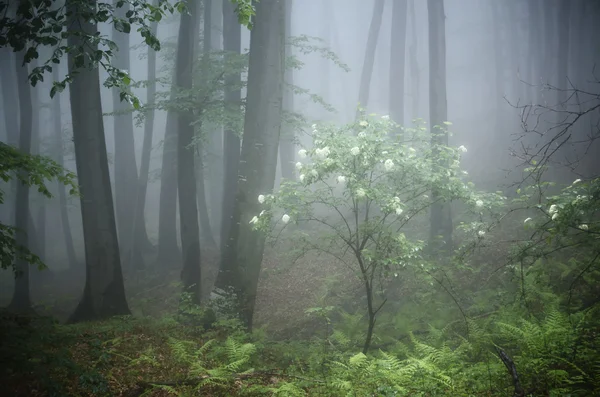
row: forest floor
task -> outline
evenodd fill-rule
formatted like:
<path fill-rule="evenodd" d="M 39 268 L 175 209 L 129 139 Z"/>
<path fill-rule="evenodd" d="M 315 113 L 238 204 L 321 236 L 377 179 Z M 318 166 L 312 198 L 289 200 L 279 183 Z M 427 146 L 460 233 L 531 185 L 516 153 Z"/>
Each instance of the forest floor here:
<path fill-rule="evenodd" d="M 36 313 L 43 317 L 17 316 L 0 312 L 0 339 L 3 343 L 0 353 L 0 366 L 11 369 L 0 378 L 4 391 L 0 390 L 0 396 L 46 396 L 50 385 L 56 384 L 57 389 L 66 385 L 66 390 L 55 395 L 94 395 L 137 396 L 149 391 L 149 382 L 163 382 L 159 388 L 154 388 L 148 396 L 169 396 L 175 381 L 189 378 L 189 366 L 177 361 L 169 344 L 172 339 L 194 341 L 200 347 L 207 337 L 226 338 L 226 335 L 206 335 L 194 327 L 186 327 L 172 320 L 177 307 L 180 288 L 178 269 L 166 274 L 154 274 L 150 271 L 125 278 L 128 301 L 133 316 L 100 322 L 71 325 L 62 325 L 74 309 L 82 293 L 84 274 L 57 272 L 32 294 Z M 323 255 L 309 254 L 295 261 L 291 260 L 287 254 L 268 249 L 265 255 L 256 305 L 255 327 L 272 339 L 301 338 L 314 335 L 316 325 L 314 319 L 307 316 L 306 309 L 319 305 L 335 275 L 343 274 L 341 266 Z M 265 386 L 281 380 L 274 362 L 272 369 L 246 376 L 242 381 L 234 381 L 226 391 L 212 386 L 203 387 L 202 395 L 227 396 L 237 395 L 235 388 L 247 387 L 254 382 Z M 197 379 L 186 386 L 178 386 L 178 391 L 192 390 L 203 379 Z M 205 275 L 212 278 L 209 258 Z M 10 298 L 4 289 L 2 303 Z M 261 357 L 261 361 L 268 365 L 268 357 Z"/>

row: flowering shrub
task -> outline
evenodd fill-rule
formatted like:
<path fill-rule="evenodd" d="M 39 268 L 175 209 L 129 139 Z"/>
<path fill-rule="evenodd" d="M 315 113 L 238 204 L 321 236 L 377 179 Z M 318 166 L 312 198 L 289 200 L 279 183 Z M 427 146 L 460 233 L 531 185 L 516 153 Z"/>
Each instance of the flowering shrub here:
<path fill-rule="evenodd" d="M 466 174 L 460 170 L 460 158 L 468 150 L 463 146 L 456 148 L 432 144 L 430 135 L 424 127 L 404 130 L 403 139 L 391 133 L 399 127 L 386 116 L 378 117 L 372 115 L 355 123 L 340 127 L 329 125 L 313 125 L 314 147 L 301 149 L 298 154 L 301 161 L 296 164 L 300 181 L 285 181 L 275 195 L 259 195 L 258 201 L 265 208 L 250 221 L 256 229 L 271 232 L 274 220 L 281 224 L 307 222 L 320 225 L 328 232 L 328 238 L 319 238 L 323 250 L 357 270 L 357 274 L 365 288 L 369 320 L 364 352 L 368 350 L 377 313 L 385 303 L 384 289 L 387 280 L 397 276 L 402 269 L 408 267 L 428 268 L 422 253 L 426 245 L 425 241 L 409 238 L 403 231 L 417 216 L 427 213 L 433 202 L 428 193 L 434 189 L 438 195 L 436 200 L 457 200 L 465 202 L 477 212 L 485 206 L 484 197 L 473 192 L 472 185 L 463 180 Z M 482 237 L 485 232 L 480 230 L 478 236 Z"/>

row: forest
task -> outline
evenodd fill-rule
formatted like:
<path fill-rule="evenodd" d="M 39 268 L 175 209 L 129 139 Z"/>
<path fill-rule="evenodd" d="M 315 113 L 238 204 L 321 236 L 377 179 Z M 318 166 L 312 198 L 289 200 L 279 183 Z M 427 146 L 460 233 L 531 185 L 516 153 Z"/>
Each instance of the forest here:
<path fill-rule="evenodd" d="M 0 368 L 0 396 L 316 396 L 581 397 L 600 396 L 600 22 L 600 1 L 589 0 L 0 0 Z"/>

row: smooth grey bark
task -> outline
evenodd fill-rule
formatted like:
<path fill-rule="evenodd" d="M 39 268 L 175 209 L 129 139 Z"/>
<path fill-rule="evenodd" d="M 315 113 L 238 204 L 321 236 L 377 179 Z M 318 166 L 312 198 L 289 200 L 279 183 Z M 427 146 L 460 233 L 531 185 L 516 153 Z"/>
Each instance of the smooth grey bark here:
<path fill-rule="evenodd" d="M 283 130 L 281 134 L 279 146 L 279 155 L 282 178 L 292 180 L 295 176 L 295 161 L 294 126 L 288 125 Z M 287 41 L 291 35 L 291 20 L 293 4 L 293 0 L 285 0 L 285 25 L 284 40 Z M 283 100 L 283 110 L 289 113 L 293 112 L 294 102 L 294 95 L 292 89 L 284 87 Z M 286 84 L 292 86 L 294 82 L 293 68 L 287 68 L 284 72 L 284 80 Z M 291 55 L 292 47 L 286 44 L 286 56 Z M 326 86 L 330 83 L 327 80 Z"/>
<path fill-rule="evenodd" d="M 18 95 L 15 65 L 15 55 L 9 47 L 0 48 L 0 84 L 2 91 L 4 117 L 7 139 L 6 143 L 14 147 L 19 146 L 19 109 L 17 99 Z M 15 197 L 17 182 L 13 179 L 9 184 L 9 190 L 6 195 L 4 205 L 9 208 L 14 208 L 16 198 Z M 15 212 L 11 209 L 6 216 L 6 222 L 11 225 L 15 225 Z"/>
<path fill-rule="evenodd" d="M 414 119 L 420 118 L 419 112 L 420 96 L 420 74 L 417 55 L 418 53 L 418 47 L 417 24 L 415 13 L 415 0 L 409 0 L 409 11 L 411 19 L 411 42 L 409 46 L 409 51 L 411 83 L 411 96 L 412 100 L 411 111 L 411 118 Z"/>
<path fill-rule="evenodd" d="M 541 62 L 542 58 L 542 41 L 541 37 L 542 27 L 539 9 L 540 8 L 537 0 L 528 0 L 528 7 L 529 31 L 528 38 L 528 52 L 530 56 L 529 63 L 529 77 L 527 83 L 533 85 L 530 90 L 530 97 L 528 98 L 531 103 L 539 103 L 540 93 L 541 90 L 536 86 L 541 84 L 542 80 Z"/>
<path fill-rule="evenodd" d="M 207 191 L 206 198 L 209 211 L 209 218 L 212 229 L 213 240 L 215 238 L 220 246 L 220 241 L 222 201 L 224 177 L 223 160 L 223 126 L 219 124 L 211 124 L 206 146 L 205 168 L 207 171 L 207 177 L 206 181 Z M 222 51 L 222 40 L 223 18 L 222 16 L 223 0 L 211 0 L 210 3 L 211 12 L 209 38 L 205 34 L 204 43 L 210 43 L 210 50 Z M 218 268 L 218 262 L 214 264 Z"/>
<path fill-rule="evenodd" d="M 70 269 L 74 269 L 76 265 L 76 257 L 71 229 L 68 214 L 66 187 L 58 181 L 57 184 L 60 216 L 66 251 L 67 255 L 68 265 Z M 55 159 L 60 166 L 64 166 L 64 151 L 62 131 L 62 112 L 60 100 L 61 94 L 57 92 L 52 101 L 52 110 L 55 151 Z M 59 78 L 58 66 L 53 67 L 53 80 L 58 82 Z"/>
<path fill-rule="evenodd" d="M 145 207 L 151 155 L 154 126 L 155 112 L 154 108 L 155 104 L 156 84 L 156 53 L 149 45 L 147 48 L 147 76 L 146 103 L 147 109 L 145 113 L 144 126 L 144 131 L 139 175 L 137 179 L 137 186 L 134 209 L 135 213 L 131 237 L 134 247 L 129 253 L 130 255 L 129 262 L 143 264 L 143 258 L 141 254 L 143 249 L 145 230 Z M 158 28 L 158 22 L 152 22 L 150 25 L 150 31 L 152 35 L 156 36 Z M 153 6 L 158 6 L 158 0 L 153 0 Z"/>
<path fill-rule="evenodd" d="M 234 242 L 230 233 L 232 223 L 238 179 L 238 169 L 240 157 L 240 138 L 237 131 L 226 128 L 224 132 L 223 149 L 223 167 L 224 173 L 221 220 L 221 259 L 215 287 L 215 291 L 235 286 L 236 281 L 234 263 L 227 260 L 227 256 Z M 224 51 L 236 56 L 240 55 L 241 47 L 241 27 L 238 22 L 235 7 L 230 1 L 223 1 L 222 5 L 223 21 L 223 43 Z M 224 98 L 226 108 L 242 112 L 241 93 L 239 87 L 241 80 L 241 75 L 232 73 L 225 76 L 225 87 Z"/>
<path fill-rule="evenodd" d="M 372 17 L 369 29 L 362 69 L 359 90 L 359 106 L 364 109 L 367 109 L 368 105 L 370 90 L 371 80 L 373 72 L 376 48 L 382 20 L 382 16 L 384 8 L 384 0 L 375 0 Z M 357 117 L 358 119 L 359 112 L 357 112 Z"/>
<path fill-rule="evenodd" d="M 139 247 L 134 245 L 132 240 L 135 218 L 135 199 L 137 191 L 137 166 L 135 158 L 135 148 L 131 107 L 127 102 L 120 100 L 120 92 L 119 88 L 113 88 L 114 136 L 115 145 L 114 150 L 115 206 L 116 204 L 118 238 L 124 266 L 136 268 L 143 266 L 141 252 L 132 250 Z M 123 33 L 113 30 L 113 40 L 119 49 L 112 61 L 114 67 L 124 70 L 130 70 L 130 43 L 129 34 Z M 123 6 L 115 10 L 116 15 L 121 18 L 125 18 L 125 14 L 130 9 L 129 5 L 126 1 Z M 114 0 L 112 4 L 116 7 L 118 0 Z M 132 262 L 128 263 L 131 257 Z"/>
<path fill-rule="evenodd" d="M 250 40 L 250 51 L 248 77 L 247 100 L 242 147 L 238 175 L 238 185 L 233 214 L 230 224 L 230 245 L 223 259 L 235 273 L 235 283 L 229 286 L 235 290 L 238 300 L 240 317 L 248 329 L 252 329 L 252 323 L 259 277 L 262 262 L 265 239 L 264 233 L 254 231 L 250 222 L 251 218 L 259 213 L 261 209 L 257 198 L 259 194 L 268 194 L 273 190 L 276 172 L 278 149 L 281 127 L 282 93 L 284 66 L 284 31 L 285 17 L 283 0 L 261 0 L 256 6 L 256 13 Z"/>
<path fill-rule="evenodd" d="M 196 144 L 198 156 L 195 160 L 196 164 L 196 171 L 197 187 L 196 198 L 200 224 L 201 236 L 202 240 L 207 246 L 216 248 L 216 241 L 212 229 L 208 209 L 208 199 L 206 189 L 209 178 L 207 178 L 204 158 L 207 154 L 205 148 L 204 142 L 201 138 Z M 203 3 L 203 60 L 202 65 L 209 65 L 211 48 L 212 34 L 212 0 L 204 0 Z M 206 128 L 200 128 L 201 132 L 205 132 L 208 141 L 215 133 L 210 125 L 205 122 L 200 125 Z M 200 85 L 206 91 L 206 95 L 211 95 L 209 83 L 204 78 Z M 203 113 L 203 109 L 199 109 L 199 114 Z"/>
<path fill-rule="evenodd" d="M 177 135 L 178 125 L 177 116 L 171 109 L 167 113 L 165 133 L 163 143 L 159 209 L 158 244 L 158 251 L 157 262 L 160 267 L 164 269 L 168 269 L 181 264 L 181 251 L 177 242 L 177 192 L 178 188 L 177 175 Z M 171 99 L 174 99 L 174 93 L 171 93 Z"/>
<path fill-rule="evenodd" d="M 570 32 L 571 0 L 559 0 L 559 11 L 557 14 L 558 37 L 557 76 L 557 105 L 566 107 L 568 92 L 567 94 L 569 75 L 568 77 L 569 54 Z M 561 120 L 563 116 L 561 115 L 557 115 L 558 119 Z"/>
<path fill-rule="evenodd" d="M 24 63 L 24 51 L 17 53 L 14 59 L 16 70 L 16 82 L 18 90 L 18 99 L 13 97 L 13 101 L 18 100 L 19 114 L 19 150 L 26 154 L 31 154 L 32 138 L 32 121 L 33 117 L 31 91 L 28 76 L 28 69 Z M 28 235 L 30 210 L 30 190 L 27 184 L 18 183 L 16 189 L 15 217 L 16 237 L 15 237 L 17 245 L 30 248 L 30 239 Z M 13 311 L 22 312 L 31 310 L 30 285 L 30 273 L 29 264 L 26 260 L 19 258 L 15 264 L 17 274 L 15 278 L 15 285 L 13 295 L 8 308 Z M 25 171 L 20 171 L 22 177 L 27 178 Z"/>
<path fill-rule="evenodd" d="M 130 313 L 125 294 L 110 179 L 103 121 L 98 68 L 90 70 L 86 67 L 79 69 L 70 86 L 70 96 L 74 145 L 78 179 L 80 187 L 86 266 L 86 280 L 82 299 L 68 321 L 73 322 L 106 318 L 115 315 L 126 315 Z M 69 35 L 68 45 L 74 47 L 84 46 L 86 52 L 98 50 L 92 44 L 83 42 L 76 34 L 82 31 L 88 34 L 95 34 L 98 27 L 77 15 L 76 7 L 96 7 L 95 1 L 82 2 L 73 0 L 67 0 L 67 5 L 72 14 L 67 29 L 76 35 Z M 73 71 L 73 54 L 69 53 L 69 74 Z"/>
<path fill-rule="evenodd" d="M 428 0 L 429 53 L 429 96 L 430 122 L 432 138 L 432 145 L 448 145 L 448 134 L 434 127 L 443 126 L 443 122 L 447 120 L 446 66 L 445 14 L 444 9 L 444 0 Z M 434 253 L 451 252 L 453 248 L 452 235 L 452 221 L 450 203 L 439 200 L 439 194 L 434 190 L 432 194 L 433 203 L 431 207 L 430 222 L 430 243 Z M 448 164 L 439 163 L 443 167 Z"/>
<path fill-rule="evenodd" d="M 400 125 L 404 125 L 404 107 L 405 75 L 407 15 L 407 0 L 395 0 L 392 5 L 391 44 L 389 74 L 390 93 L 389 98 L 389 110 L 391 119 Z M 400 134 L 402 130 L 398 129 L 395 134 Z"/>
<path fill-rule="evenodd" d="M 181 240 L 183 265 L 181 277 L 185 290 L 191 294 L 193 302 L 200 303 L 201 295 L 200 241 L 200 235 L 196 197 L 196 184 L 194 162 L 194 153 L 192 147 L 194 136 L 193 115 L 191 111 L 180 111 L 178 115 L 177 152 L 177 173 Z M 195 54 L 199 34 L 200 8 L 199 0 L 192 0 L 187 4 L 189 13 L 182 14 L 179 29 L 175 67 L 176 70 L 174 84 L 177 88 L 191 90 L 193 85 L 192 79 Z"/>

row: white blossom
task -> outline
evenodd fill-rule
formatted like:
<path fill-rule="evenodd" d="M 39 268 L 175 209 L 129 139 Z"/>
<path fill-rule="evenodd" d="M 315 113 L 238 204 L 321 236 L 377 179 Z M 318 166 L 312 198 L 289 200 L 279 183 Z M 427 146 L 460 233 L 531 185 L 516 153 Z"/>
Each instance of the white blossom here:
<path fill-rule="evenodd" d="M 458 150 L 462 152 L 462 153 L 466 153 L 467 152 L 467 148 L 463 145 L 462 145 L 458 147 Z"/>
<path fill-rule="evenodd" d="M 558 209 L 556 204 L 552 204 L 549 209 L 548 211 L 550 215 L 552 215 L 556 213 L 557 213 Z"/>
<path fill-rule="evenodd" d="M 394 165 L 393 161 L 391 159 L 387 159 L 384 164 L 386 171 L 391 171 L 393 169 Z"/>
<path fill-rule="evenodd" d="M 395 210 L 396 215 L 401 215 L 403 213 L 403 209 L 402 209 L 399 207 L 398 206 Z"/>
<path fill-rule="evenodd" d="M 364 120 L 361 120 L 359 123 L 360 126 L 362 127 L 366 127 L 368 126 L 368 122 Z"/>
<path fill-rule="evenodd" d="M 425 199 L 429 199 L 429 196 L 427 194 L 423 194 L 423 198 Z"/>
<path fill-rule="evenodd" d="M 468 175 L 468 172 L 465 170 L 463 170 L 462 173 L 464 175 Z"/>
<path fill-rule="evenodd" d="M 485 231 L 481 230 L 479 232 L 478 230 L 478 235 L 479 237 L 483 237 L 485 235 Z"/>
<path fill-rule="evenodd" d="M 318 127 L 317 126 L 316 124 L 312 124 L 311 128 L 314 130 Z"/>
<path fill-rule="evenodd" d="M 359 132 L 357 136 L 359 137 L 357 138 L 364 138 L 366 137 L 366 133 L 364 131 L 360 131 L 362 132 Z"/>
<path fill-rule="evenodd" d="M 398 277 L 398 273 L 394 273 L 394 277 Z"/>
<path fill-rule="evenodd" d="M 478 200 L 474 203 L 477 205 L 475 206 L 479 208 L 483 207 L 484 204 L 482 200 Z"/>
<path fill-rule="evenodd" d="M 305 175 L 304 174 L 300 174 L 299 178 L 300 182 L 304 182 L 305 178 Z"/>
<path fill-rule="evenodd" d="M 300 149 L 298 152 L 299 157 L 302 159 L 306 158 L 307 156 L 307 151 L 304 149 Z"/>
<path fill-rule="evenodd" d="M 381 116 L 381 119 L 385 120 L 389 120 L 390 118 L 390 116 L 388 115 L 385 115 Z"/>
<path fill-rule="evenodd" d="M 582 181 L 580 180 L 582 179 L 577 179 L 573 181 L 572 185 L 574 185 Z"/>
<path fill-rule="evenodd" d="M 281 219 L 284 224 L 287 224 L 290 220 L 290 216 L 288 214 L 284 214 Z"/>
<path fill-rule="evenodd" d="M 524 220 L 524 224 L 525 224 L 533 219 L 530 217 L 529 217 Z"/>
<path fill-rule="evenodd" d="M 411 153 L 415 153 L 416 151 L 416 149 L 412 147 L 410 147 L 409 150 Z"/>
<path fill-rule="evenodd" d="M 382 151 L 381 153 L 382 155 L 386 155 L 389 153 L 386 151 Z"/>
<path fill-rule="evenodd" d="M 579 224 L 579 229 L 587 231 L 588 229 L 588 225 L 586 224 L 581 224 L 580 226 Z"/>
<path fill-rule="evenodd" d="M 259 215 L 259 217 L 260 217 L 265 214 L 266 210 L 262 210 Z"/>
<path fill-rule="evenodd" d="M 341 184 L 345 183 L 346 181 L 346 177 L 342 175 L 341 175 L 337 177 L 337 182 Z"/>
<path fill-rule="evenodd" d="M 351 148 L 350 152 L 353 156 L 357 156 L 360 152 L 360 151 L 359 147 L 354 146 L 356 147 Z"/>
<path fill-rule="evenodd" d="M 249 223 L 252 224 L 254 224 L 258 222 L 258 217 L 256 216 L 254 216 L 250 221 Z"/>
<path fill-rule="evenodd" d="M 297 162 L 295 165 L 295 166 L 297 170 L 301 170 L 303 166 L 304 165 L 300 162 Z"/>
<path fill-rule="evenodd" d="M 361 188 L 358 188 L 356 191 L 356 196 L 360 198 L 365 196 L 366 194 L 365 190 Z"/>
<path fill-rule="evenodd" d="M 261 195 L 258 196 L 258 201 L 261 205 L 262 204 L 265 202 L 265 196 L 261 194 Z"/>
<path fill-rule="evenodd" d="M 329 147 L 325 147 L 321 149 L 319 148 L 318 147 L 315 151 L 316 156 L 320 159 L 324 159 L 328 157 L 330 153 L 330 151 Z"/>
<path fill-rule="evenodd" d="M 398 196 L 394 196 L 396 197 L 393 197 L 392 201 L 396 204 L 399 204 L 401 201 L 399 197 Z"/>
<path fill-rule="evenodd" d="M 453 123 L 449 121 L 445 121 L 442 123 L 448 126 L 451 126 L 452 124 Z"/>
<path fill-rule="evenodd" d="M 557 213 L 559 212 L 555 212 L 552 216 L 552 220 L 556 220 L 557 219 L 559 214 Z"/>
<path fill-rule="evenodd" d="M 313 170 L 310 171 L 310 173 L 313 177 L 318 178 L 319 176 L 319 175 L 317 171 L 313 169 Z"/>

